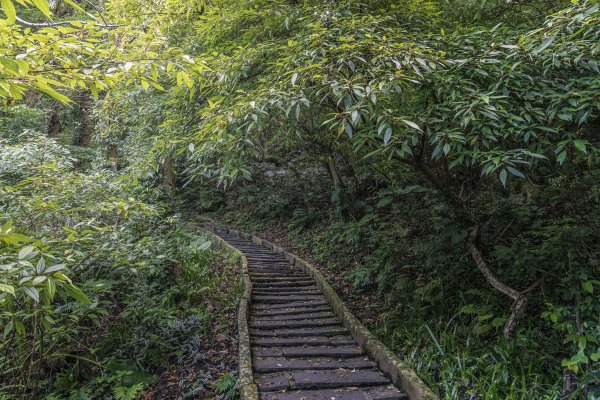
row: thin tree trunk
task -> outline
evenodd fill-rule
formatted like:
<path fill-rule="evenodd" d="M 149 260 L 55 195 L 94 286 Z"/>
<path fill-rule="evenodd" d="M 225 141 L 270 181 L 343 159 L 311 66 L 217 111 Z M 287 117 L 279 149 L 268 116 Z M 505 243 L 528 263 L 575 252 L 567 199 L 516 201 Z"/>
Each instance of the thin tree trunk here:
<path fill-rule="evenodd" d="M 62 130 L 62 125 L 59 118 L 58 113 L 58 111 L 53 111 L 50 117 L 47 128 L 47 135 L 50 137 L 57 137 Z"/>
<path fill-rule="evenodd" d="M 489 284 L 499 291 L 513 300 L 509 317 L 504 325 L 503 332 L 506 339 L 512 339 L 517 325 L 518 320 L 525 310 L 528 299 L 526 295 L 542 282 L 543 278 L 538 281 L 525 290 L 520 292 L 508 286 L 495 276 L 485 261 L 476 243 L 479 236 L 479 231 L 480 227 L 477 223 L 470 233 L 466 244 L 467 248 L 477 267 L 481 272 Z M 459 220 L 458 222 L 463 226 L 473 223 L 473 220 L 467 211 L 461 198 L 455 194 L 449 186 L 444 182 L 430 169 L 422 162 L 418 159 L 414 159 L 409 161 L 403 160 L 414 168 L 433 184 L 443 194 L 455 211 Z"/>
<path fill-rule="evenodd" d="M 79 146 L 84 147 L 89 147 L 93 136 L 94 130 L 93 123 L 91 115 L 92 107 L 92 100 L 89 93 L 83 93 L 80 101 L 81 115 L 81 125 L 79 141 Z"/>
<path fill-rule="evenodd" d="M 467 247 L 478 268 L 482 273 L 490 284 L 499 291 L 512 299 L 513 303 L 511 307 L 511 312 L 508 319 L 505 324 L 503 331 L 505 338 L 512 339 L 517 323 L 518 319 L 525 309 L 527 302 L 527 297 L 518 291 L 508 286 L 498 279 L 490 269 L 484 260 L 476 244 L 477 239 L 479 235 L 479 225 L 476 225 L 471 232 L 467 241 Z"/>
<path fill-rule="evenodd" d="M 168 197 L 171 202 L 173 202 L 175 198 L 175 179 L 174 162 L 171 156 L 167 155 L 163 163 L 163 184 Z"/>
<path fill-rule="evenodd" d="M 345 186 L 341 178 L 334 159 L 333 156 L 329 156 L 326 161 L 327 168 L 332 182 L 334 189 L 341 189 Z"/>
<path fill-rule="evenodd" d="M 563 369 L 563 388 L 560 399 L 563 400 L 569 400 L 569 399 L 574 391 L 577 390 L 578 382 L 577 375 L 568 369 Z"/>
<path fill-rule="evenodd" d="M 110 144 L 108 150 L 108 156 L 110 163 L 111 167 L 111 171 L 116 172 L 117 172 L 119 167 L 118 162 L 118 148 L 116 144 Z"/>

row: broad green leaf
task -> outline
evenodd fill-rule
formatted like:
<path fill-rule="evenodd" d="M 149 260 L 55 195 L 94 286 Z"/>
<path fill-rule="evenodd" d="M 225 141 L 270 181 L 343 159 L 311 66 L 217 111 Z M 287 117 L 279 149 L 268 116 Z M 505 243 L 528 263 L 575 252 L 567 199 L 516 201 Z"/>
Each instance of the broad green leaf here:
<path fill-rule="evenodd" d="M 506 186 L 507 175 L 507 171 L 506 169 L 502 169 L 500 172 L 499 177 L 501 182 L 503 186 Z"/>
<path fill-rule="evenodd" d="M 36 272 L 38 273 L 43 273 L 46 267 L 45 260 L 43 257 L 39 259 L 37 264 L 36 267 Z"/>
<path fill-rule="evenodd" d="M 574 147 L 578 149 L 580 151 L 584 153 L 587 153 L 586 145 L 586 141 L 584 140 L 575 140 L 573 143 Z"/>
<path fill-rule="evenodd" d="M 540 45 L 534 50 L 534 53 L 540 53 L 553 43 L 556 37 L 556 34 L 554 34 L 544 39 Z"/>
<path fill-rule="evenodd" d="M 384 139 L 384 144 L 387 145 L 392 135 L 393 131 L 391 127 L 389 127 L 385 130 L 383 141 Z"/>
<path fill-rule="evenodd" d="M 0 0 L 0 4 L 8 20 L 13 25 L 16 21 L 16 10 L 12 1 L 13 0 Z"/>
<path fill-rule="evenodd" d="M 50 18 L 51 14 L 50 13 L 50 9 L 47 0 L 31 0 L 36 7 L 48 18 Z"/>
<path fill-rule="evenodd" d="M 10 332 L 11 332 L 14 327 L 14 324 L 12 320 L 10 321 L 9 321 L 5 328 L 3 333 L 4 337 L 7 337 Z"/>
<path fill-rule="evenodd" d="M 34 250 L 34 246 L 28 246 L 21 249 L 18 254 L 18 258 L 19 260 L 23 260 L 25 259 L 32 254 Z"/>
<path fill-rule="evenodd" d="M 71 284 L 68 284 L 63 287 L 69 296 L 76 300 L 87 304 L 91 304 L 91 302 L 87 296 L 78 288 Z"/>
<path fill-rule="evenodd" d="M 15 288 L 12 286 L 4 283 L 0 283 L 0 291 L 8 293 L 14 296 L 15 296 Z"/>
<path fill-rule="evenodd" d="M 36 82 L 32 84 L 38 91 L 51 97 L 55 99 L 64 104 L 69 104 L 72 100 L 65 96 L 59 93 L 47 84 L 40 82 Z"/>
<path fill-rule="evenodd" d="M 39 302 L 39 292 L 36 288 L 29 286 L 24 286 L 23 288 L 24 292 L 36 302 Z"/>
<path fill-rule="evenodd" d="M 53 279 L 48 279 L 46 282 L 46 291 L 48 295 L 50 301 L 52 301 L 54 298 L 56 291 L 56 285 Z"/>
<path fill-rule="evenodd" d="M 65 268 L 66 264 L 62 263 L 58 264 L 56 264 L 45 269 L 44 272 L 45 273 L 50 273 L 54 272 L 59 271 Z"/>
<path fill-rule="evenodd" d="M 420 127 L 415 123 L 411 121 L 403 119 L 401 121 L 408 126 L 413 128 L 419 131 L 421 131 Z"/>
<path fill-rule="evenodd" d="M 520 170 L 516 168 L 511 166 L 507 166 L 507 170 L 512 174 L 521 178 L 525 178 L 525 176 Z"/>
<path fill-rule="evenodd" d="M 199 246 L 199 249 L 203 251 L 207 250 L 212 246 L 212 242 L 211 241 L 207 241 L 203 243 Z"/>

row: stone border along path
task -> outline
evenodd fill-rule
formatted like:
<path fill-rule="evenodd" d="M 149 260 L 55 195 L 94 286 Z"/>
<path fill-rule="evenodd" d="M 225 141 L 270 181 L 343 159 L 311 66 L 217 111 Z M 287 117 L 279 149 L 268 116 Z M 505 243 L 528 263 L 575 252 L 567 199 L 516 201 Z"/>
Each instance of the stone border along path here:
<path fill-rule="evenodd" d="M 215 233 L 217 240 L 227 247 L 242 254 L 242 271 L 245 287 L 239 310 L 240 400 L 435 400 L 438 399 L 415 374 L 356 319 L 317 270 L 305 261 L 262 239 L 230 229 L 216 229 L 212 226 L 206 229 Z"/>

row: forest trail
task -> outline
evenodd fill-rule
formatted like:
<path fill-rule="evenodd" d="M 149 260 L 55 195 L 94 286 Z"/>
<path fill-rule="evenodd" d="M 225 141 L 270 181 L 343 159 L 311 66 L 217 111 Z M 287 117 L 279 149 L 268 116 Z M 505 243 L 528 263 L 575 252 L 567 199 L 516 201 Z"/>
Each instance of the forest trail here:
<path fill-rule="evenodd" d="M 356 342 L 334 313 L 332 308 L 311 277 L 299 268 L 289 263 L 283 256 L 250 241 L 220 232 L 220 236 L 246 256 L 253 289 L 249 322 L 254 377 L 261 400 L 408 400 L 408 395 L 393 385 L 389 378 L 384 375 Z"/>

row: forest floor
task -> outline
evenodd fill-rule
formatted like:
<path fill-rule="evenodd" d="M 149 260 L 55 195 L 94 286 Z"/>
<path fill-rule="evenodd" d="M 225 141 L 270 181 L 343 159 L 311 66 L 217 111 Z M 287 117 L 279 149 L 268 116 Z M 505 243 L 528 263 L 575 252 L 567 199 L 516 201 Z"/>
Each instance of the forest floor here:
<path fill-rule="evenodd" d="M 227 392 L 235 392 L 236 371 L 238 370 L 237 307 L 239 299 L 239 263 L 232 263 L 224 253 L 211 263 L 210 274 L 219 278 L 213 280 L 217 284 L 203 294 L 201 304 L 185 304 L 184 307 L 199 307 L 203 310 L 204 322 L 202 331 L 198 333 L 201 343 L 182 343 L 182 348 L 170 357 L 171 363 L 152 386 L 146 392 L 142 397 L 143 400 L 172 400 L 186 398 L 212 399 L 221 398 L 227 399 L 232 398 Z M 215 314 L 218 318 L 211 318 Z"/>

